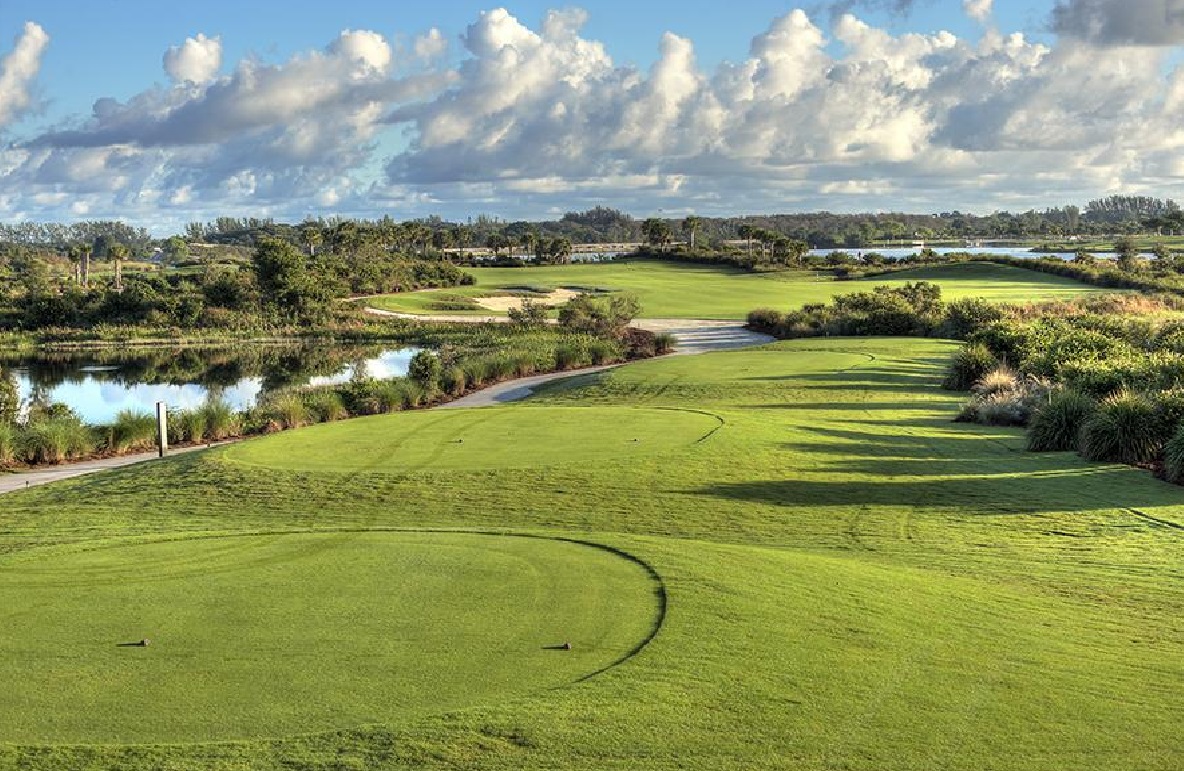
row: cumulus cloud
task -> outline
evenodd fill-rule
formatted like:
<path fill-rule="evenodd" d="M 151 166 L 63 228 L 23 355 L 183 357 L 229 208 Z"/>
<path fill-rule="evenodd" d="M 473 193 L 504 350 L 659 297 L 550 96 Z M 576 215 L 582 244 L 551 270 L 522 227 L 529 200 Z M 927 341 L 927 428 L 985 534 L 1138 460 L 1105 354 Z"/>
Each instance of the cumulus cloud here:
<path fill-rule="evenodd" d="M 449 45 L 448 41 L 440 30 L 434 27 L 425 33 L 415 37 L 413 44 L 414 54 L 422 60 L 433 60 L 445 54 Z"/>
<path fill-rule="evenodd" d="M 1051 29 L 1060 34 L 1104 45 L 1128 45 L 1173 46 L 1184 42 L 1184 0 L 1058 0 L 1052 12 Z"/>
<path fill-rule="evenodd" d="M 981 23 L 987 22 L 993 10 L 993 0 L 963 0 L 963 7 L 968 16 Z"/>
<path fill-rule="evenodd" d="M 31 84 L 39 72 L 41 57 L 49 41 L 49 36 L 40 26 L 33 22 L 26 22 L 22 32 L 16 39 L 13 50 L 0 61 L 0 129 L 12 122 L 33 106 L 34 100 L 30 90 Z"/>
<path fill-rule="evenodd" d="M 974 40 L 944 32 L 892 34 L 847 13 L 824 25 L 799 9 L 777 17 L 753 37 L 743 58 L 705 69 L 692 40 L 669 32 L 656 40 L 657 57 L 647 69 L 615 62 L 604 44 L 585 35 L 587 14 L 577 9 L 551 12 L 533 28 L 501 8 L 480 14 L 464 31 L 450 57 L 444 33 L 430 29 L 399 50 L 376 32 L 347 29 L 322 48 L 274 64 L 247 58 L 219 76 L 219 68 L 186 69 L 172 86 L 151 88 L 125 101 L 99 98 L 90 115 L 0 151 L 0 214 L 63 210 L 61 200 L 84 201 L 93 214 L 176 211 L 183 220 L 231 212 L 299 218 L 311 211 L 462 216 L 479 208 L 514 217 L 606 203 L 640 212 L 899 208 L 932 209 L 1046 205 L 1120 190 L 1155 193 L 1184 181 L 1184 75 L 1162 47 L 1101 45 L 1091 37 L 1066 35 L 1049 45 L 985 26 Z M 965 12 L 988 22 L 991 2 L 967 0 Z"/>
<path fill-rule="evenodd" d="M 163 66 L 169 77 L 176 83 L 190 82 L 197 84 L 205 83 L 216 76 L 221 66 L 221 43 L 219 37 L 209 38 L 200 33 L 194 38 L 189 38 L 180 46 L 170 47 L 163 56 Z"/>

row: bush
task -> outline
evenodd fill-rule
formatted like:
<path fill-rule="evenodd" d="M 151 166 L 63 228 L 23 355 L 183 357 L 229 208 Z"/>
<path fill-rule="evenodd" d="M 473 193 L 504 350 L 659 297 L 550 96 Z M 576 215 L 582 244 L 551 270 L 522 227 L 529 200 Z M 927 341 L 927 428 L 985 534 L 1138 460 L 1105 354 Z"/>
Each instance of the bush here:
<path fill-rule="evenodd" d="M 14 424 L 6 422 L 0 422 L 0 466 L 4 466 L 12 464 L 17 457 L 19 436 L 17 428 Z"/>
<path fill-rule="evenodd" d="M 976 400 L 975 414 L 979 423 L 994 426 L 1024 426 L 1028 421 L 1031 411 L 1031 407 L 1028 403 L 1024 392 L 1013 390 L 1008 391 L 999 391 L 988 393 Z"/>
<path fill-rule="evenodd" d="M 59 463 L 69 459 L 93 453 L 96 445 L 94 436 L 90 429 L 73 415 L 60 415 L 30 421 L 24 428 L 21 444 L 21 453 L 25 461 L 31 463 Z"/>
<path fill-rule="evenodd" d="M 1018 388 L 1020 382 L 1019 375 L 1008 366 L 997 366 L 981 377 L 974 385 L 972 389 L 975 393 L 984 398 L 996 394 L 1014 391 Z"/>
<path fill-rule="evenodd" d="M 1126 390 L 1104 400 L 1097 409 L 1083 424 L 1080 439 L 1080 450 L 1082 455 L 1089 460 L 1123 463 L 1132 465 L 1154 461 L 1163 449 L 1164 443 L 1158 416 L 1154 404 L 1144 396 Z"/>
<path fill-rule="evenodd" d="M 128 410 L 124 410 L 118 413 L 113 423 L 108 427 L 109 435 L 107 445 L 110 450 L 118 453 L 149 449 L 156 445 L 157 423 L 155 416 L 147 413 Z"/>
<path fill-rule="evenodd" d="M 1027 438 L 1027 449 L 1031 451 L 1064 451 L 1078 449 L 1081 428 L 1097 408 L 1097 403 L 1090 397 L 1076 390 L 1068 389 L 1054 392 L 1047 403 L 1038 409 L 1032 417 Z"/>
<path fill-rule="evenodd" d="M 178 426 L 180 437 L 179 441 L 188 441 L 194 443 L 205 441 L 207 430 L 206 414 L 199 407 L 198 409 L 182 411 L 178 414 L 177 419 L 171 422 Z"/>
<path fill-rule="evenodd" d="M 969 390 L 989 372 L 997 366 L 997 362 L 989 349 L 984 344 L 968 344 L 959 349 L 950 363 L 942 387 L 948 390 L 965 391 Z"/>
<path fill-rule="evenodd" d="M 292 429 L 300 427 L 311 422 L 312 415 L 300 392 L 292 391 L 282 391 L 271 396 L 262 404 L 263 414 L 276 428 L 283 429 Z"/>
<path fill-rule="evenodd" d="M 1184 482 L 1184 425 L 1177 429 L 1164 448 L 1164 477 L 1167 481 L 1177 484 Z"/>
<path fill-rule="evenodd" d="M 1003 312 L 999 307 L 979 298 L 967 298 L 949 303 L 946 307 L 945 315 L 939 328 L 939 334 L 944 337 L 965 340 L 973 333 L 1003 318 Z"/>
<path fill-rule="evenodd" d="M 780 337 L 785 319 L 785 315 L 774 309 L 754 309 L 748 313 L 746 325 L 749 330 Z"/>
<path fill-rule="evenodd" d="M 421 350 L 415 354 L 410 363 L 408 371 L 408 376 L 426 391 L 433 392 L 438 389 L 442 368 L 441 360 L 433 351 Z"/>
<path fill-rule="evenodd" d="M 467 387 L 467 379 L 464 369 L 459 366 L 453 366 L 446 369 L 442 375 L 442 386 L 446 393 L 453 396 L 458 396 L 463 395 Z"/>
<path fill-rule="evenodd" d="M 216 397 L 209 397 L 205 403 L 200 409 L 205 419 L 206 427 L 206 436 L 211 441 L 221 441 L 240 434 L 243 428 L 241 415 L 230 407 L 225 401 Z"/>
<path fill-rule="evenodd" d="M 314 389 L 301 392 L 302 398 L 312 421 L 318 423 L 336 421 L 349 417 L 342 397 L 337 391 L 328 389 Z"/>

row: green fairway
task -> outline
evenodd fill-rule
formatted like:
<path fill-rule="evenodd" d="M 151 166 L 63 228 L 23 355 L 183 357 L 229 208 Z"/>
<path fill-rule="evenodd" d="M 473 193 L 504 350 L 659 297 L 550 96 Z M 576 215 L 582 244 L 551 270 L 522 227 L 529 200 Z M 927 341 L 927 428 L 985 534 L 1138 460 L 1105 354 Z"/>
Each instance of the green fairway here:
<path fill-rule="evenodd" d="M 749 350 L 645 361 L 542 391 L 527 404 L 443 413 L 406 413 L 303 430 L 8 495 L 0 519 L 0 613 L 1 683 L 19 682 L 20 705 L 0 691 L 0 768 L 29 769 L 648 769 L 866 771 L 1080 769 L 1178 771 L 1184 759 L 1184 491 L 1129 467 L 1091 464 L 1069 453 L 1025 453 L 1021 432 L 952 422 L 962 398 L 936 387 L 956 343 L 938 340 L 815 338 Z M 463 535 L 456 530 L 534 534 L 600 543 L 643 560 L 661 579 L 662 595 L 641 565 L 585 546 L 522 539 L 524 564 L 502 556 L 515 540 Z M 405 615 L 432 630 L 431 646 L 384 648 Z M 438 645 L 464 620 L 489 650 Z M 360 629 L 352 662 L 329 632 L 344 624 Z M 653 640 L 617 666 L 585 678 L 645 640 L 663 609 Z M 184 743 L 226 734 L 227 722 L 247 727 L 236 742 Z M 124 710 L 93 708 L 105 681 Z M 319 653 L 277 662 L 292 641 Z M 552 607 L 565 607 L 584 629 L 553 621 Z M 241 673 L 260 695 L 243 695 L 227 673 Z M 115 640 L 152 637 L 149 648 L 114 648 Z M 158 667 L 166 689 L 127 662 Z M 541 649 L 565 638 L 578 645 L 571 653 Z M 360 535 L 375 528 L 435 531 L 421 533 Z M 562 659 L 590 644 L 589 659 Z"/>
<path fill-rule="evenodd" d="M 477 280 L 474 286 L 384 296 L 366 300 L 372 307 L 404 313 L 482 316 L 496 315 L 489 311 L 454 311 L 433 309 L 442 296 L 477 297 L 515 287 L 603 289 L 632 292 L 639 297 L 645 318 L 670 318 L 741 319 L 753 308 L 796 309 L 807 303 L 827 302 L 837 295 L 869 290 L 878 285 L 898 286 L 911 281 L 930 281 L 940 285 L 945 298 L 981 297 L 995 302 L 1023 302 L 1071 298 L 1105 290 L 1061 277 L 988 263 L 969 263 L 912 269 L 886 276 L 850 281 L 836 281 L 832 277 L 803 272 L 753 273 L 734 268 L 639 260 L 515 269 L 499 268 L 469 269 Z"/>
<path fill-rule="evenodd" d="M 423 412 L 373 417 L 351 422 L 323 424 L 306 431 L 288 432 L 228 449 L 225 457 L 248 464 L 313 471 L 406 471 L 412 469 L 485 469 L 541 466 L 554 464 L 649 459 L 660 453 L 705 440 L 721 423 L 710 414 L 682 410 L 627 408 L 552 409 L 531 407 L 508 408 L 436 413 Z M 332 446 L 332 453 L 319 451 Z"/>
<path fill-rule="evenodd" d="M 600 549 L 552 540 L 459 534 L 342 533 L 228 537 L 142 543 L 46 555 L 32 554 L 5 563 L 0 573 L 0 683 L 0 742 L 163 742 L 275 736 L 403 719 L 418 713 L 478 704 L 567 683 L 619 661 L 648 636 L 660 613 L 652 580 L 640 565 Z M 131 644 L 147 637 L 146 648 Z M 571 651 L 555 648 L 571 641 Z"/>

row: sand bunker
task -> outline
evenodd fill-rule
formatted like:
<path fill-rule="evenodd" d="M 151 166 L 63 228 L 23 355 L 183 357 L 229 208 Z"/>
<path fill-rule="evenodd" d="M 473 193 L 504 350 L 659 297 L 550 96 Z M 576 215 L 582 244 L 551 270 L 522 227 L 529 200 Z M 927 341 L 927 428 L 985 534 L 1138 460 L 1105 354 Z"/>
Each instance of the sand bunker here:
<path fill-rule="evenodd" d="M 557 289 L 545 295 L 513 296 L 506 296 L 474 298 L 480 306 L 489 310 L 499 312 L 505 312 L 512 308 L 519 308 L 524 300 L 529 298 L 537 304 L 550 307 L 561 305 L 578 296 L 581 293 L 568 289 Z"/>

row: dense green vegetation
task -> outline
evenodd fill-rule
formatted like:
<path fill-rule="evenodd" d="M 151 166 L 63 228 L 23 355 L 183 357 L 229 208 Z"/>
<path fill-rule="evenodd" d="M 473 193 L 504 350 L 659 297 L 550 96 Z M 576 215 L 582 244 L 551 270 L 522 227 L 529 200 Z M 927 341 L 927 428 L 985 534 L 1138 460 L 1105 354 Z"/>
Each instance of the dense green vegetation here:
<path fill-rule="evenodd" d="M 68 709 L 32 709 L 5 725 L 0 766 L 23 768 L 560 768 L 1047 769 L 1177 769 L 1184 674 L 1181 577 L 1184 495 L 1140 470 L 1090 463 L 1070 453 L 1025 453 L 1020 430 L 951 423 L 963 398 L 938 388 L 956 344 L 935 339 L 828 339 L 793 340 L 762 349 L 648 361 L 552 387 L 532 403 L 449 414 L 402 414 L 310 429 L 10 495 L 5 500 L 0 548 L 0 586 L 68 604 L 75 569 L 110 577 L 84 617 L 112 608 L 112 623 L 89 636 L 45 637 L 10 602 L 0 633 L 6 661 L 53 662 L 58 672 L 85 671 L 100 659 L 150 661 L 168 676 L 200 676 L 193 715 L 169 721 L 184 706 L 146 689 L 96 717 L 98 727 L 139 723 L 133 746 L 94 742 L 48 746 L 33 737 L 81 731 Z M 655 637 L 638 655 L 590 679 L 555 688 L 490 688 L 461 708 L 357 716 L 369 695 L 301 689 L 303 681 L 278 679 L 252 701 L 251 726 L 303 724 L 302 733 L 243 738 L 220 732 L 211 696 L 262 659 L 292 656 L 326 678 L 350 658 L 363 669 L 389 616 L 351 617 L 342 633 L 314 640 L 291 618 L 277 622 L 295 636 L 256 641 L 252 620 L 286 607 L 288 594 L 259 608 L 249 589 L 295 581 L 293 595 L 323 598 L 336 588 L 349 606 L 358 591 L 421 591 L 412 617 L 470 651 L 446 598 L 458 596 L 452 586 L 400 588 L 399 561 L 367 578 L 349 563 L 374 564 L 354 532 L 388 528 L 505 531 L 578 538 L 625 551 L 650 564 L 663 584 L 667 611 Z M 159 637 L 153 629 L 182 629 L 188 616 L 212 616 L 233 639 Z M 560 413 L 596 429 L 596 441 L 583 449 L 565 433 L 508 430 L 558 422 Z M 580 667 L 556 673 L 534 648 L 498 671 L 529 665 L 533 676 L 571 680 Z M 479 469 L 451 462 L 470 442 L 497 447 Z M 134 541 L 155 557 L 129 570 L 125 547 Z M 381 444 L 419 428 L 432 442 Z M 112 647 L 128 636 L 153 638 L 146 649 Z M 267 538 L 200 540 L 200 535 L 262 534 Z M 144 612 L 131 616 L 127 599 L 145 594 Z M 305 544 L 308 557 L 266 558 Z M 561 633 L 539 622 L 532 643 Z M 201 576 L 213 553 L 226 570 Z M 168 744 L 197 735 L 227 742 Z M 313 586 L 301 576 L 325 568 Z M 453 678 L 433 678 L 445 694 Z"/>
<path fill-rule="evenodd" d="M 373 347 L 340 345 L 329 348 L 294 344 L 223 349 L 158 349 L 136 353 L 105 351 L 87 359 L 111 362 L 100 377 L 151 382 L 195 382 L 215 389 L 235 382 L 250 373 L 261 377 L 263 389 L 259 403 L 239 413 L 215 396 L 198 408 L 171 412 L 169 434 L 171 444 L 199 444 L 362 416 L 429 407 L 510 378 L 655 356 L 669 352 L 672 339 L 626 326 L 638 308 L 628 295 L 609 298 L 582 298 L 571 305 L 560 325 L 421 325 L 401 323 L 388 328 L 389 342 L 431 347 L 419 352 L 407 377 L 377 378 L 360 369 L 343 385 L 302 386 L 310 374 L 331 375 L 348 363 L 364 360 Z M 155 420 L 149 415 L 127 411 L 109 425 L 87 426 L 67 405 L 51 403 L 46 386 L 79 373 L 68 354 L 0 357 L 0 468 L 21 464 L 42 464 L 146 450 L 155 443 Z M 32 364 L 31 377 L 34 393 L 23 416 L 15 408 L 15 382 L 2 366 L 6 362 Z"/>
<path fill-rule="evenodd" d="M 800 271 L 753 273 L 734 268 L 647 260 L 632 260 L 598 264 L 580 264 L 522 269 L 468 269 L 477 281 L 474 286 L 435 292 L 416 292 L 367 299 L 367 303 L 377 308 L 406 313 L 486 316 L 497 315 L 488 310 L 451 310 L 438 308 L 441 296 L 468 298 L 501 293 L 517 288 L 550 289 L 564 287 L 585 290 L 629 291 L 638 297 L 645 317 L 663 318 L 742 319 L 754 307 L 791 308 L 828 301 L 837 296 L 864 291 L 880 285 L 899 286 L 918 281 L 929 281 L 940 286 L 946 299 L 981 298 L 993 302 L 1021 302 L 1074 297 L 1103 291 L 1070 279 L 986 263 L 964 263 L 910 269 L 891 274 L 850 281 L 835 280 L 834 275 Z"/>

